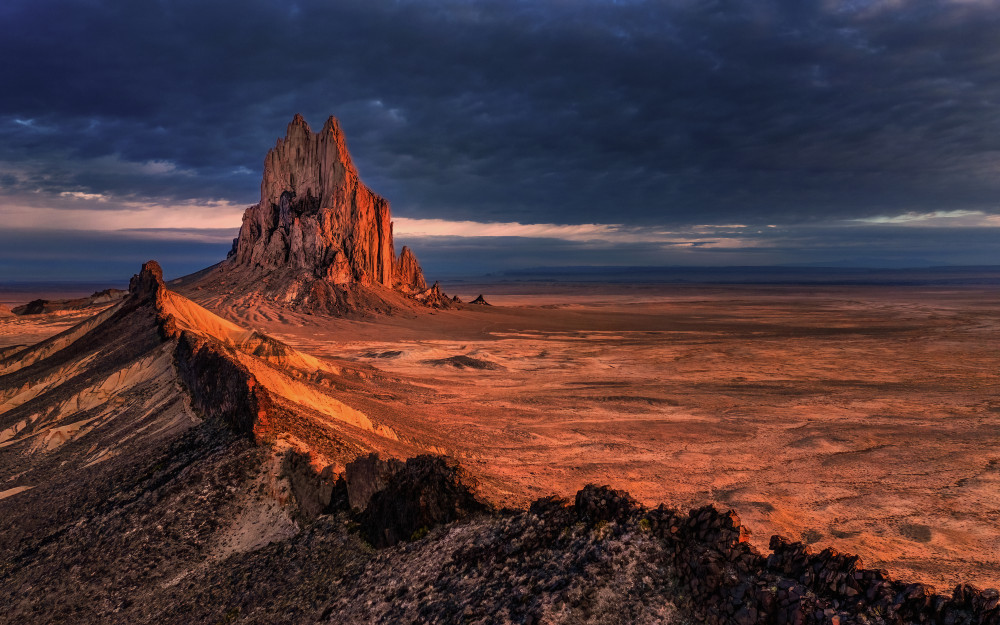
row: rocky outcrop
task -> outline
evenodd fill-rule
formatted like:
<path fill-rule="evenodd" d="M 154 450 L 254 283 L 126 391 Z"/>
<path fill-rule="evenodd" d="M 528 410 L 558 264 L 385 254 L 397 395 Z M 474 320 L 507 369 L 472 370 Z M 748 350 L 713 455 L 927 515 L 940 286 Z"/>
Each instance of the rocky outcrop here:
<path fill-rule="evenodd" d="M 42 299 L 35 299 L 24 305 L 15 307 L 12 311 L 18 315 L 33 315 L 42 314 L 52 311 L 47 308 L 52 303 L 48 300 Z"/>
<path fill-rule="evenodd" d="M 15 316 L 12 310 L 4 304 L 0 304 L 0 318 L 7 317 L 11 317 Z"/>
<path fill-rule="evenodd" d="M 91 304 L 100 304 L 113 303 L 121 299 L 127 295 L 127 291 L 119 289 L 109 288 L 93 293 L 88 299 Z"/>
<path fill-rule="evenodd" d="M 134 274 L 130 280 L 128 293 L 131 298 L 145 299 L 149 298 L 154 300 L 159 297 L 166 288 L 163 279 L 163 274 L 161 266 L 154 260 L 150 260 L 143 264 L 138 274 Z"/>
<path fill-rule="evenodd" d="M 442 292 L 439 282 L 435 282 L 431 287 L 421 292 L 414 295 L 414 299 L 422 303 L 426 306 L 434 308 L 450 308 L 453 301 Z"/>
<path fill-rule="evenodd" d="M 248 209 L 231 257 L 232 264 L 264 269 L 294 268 L 304 270 L 332 284 L 377 284 L 393 287 L 394 260 L 389 202 L 374 193 L 361 182 L 347 149 L 343 133 L 336 118 L 330 117 L 319 133 L 313 133 L 301 115 L 296 115 L 287 128 L 287 133 L 266 156 L 259 204 Z"/>
<path fill-rule="evenodd" d="M 295 511 L 300 519 L 307 521 L 314 519 L 320 514 L 340 509 L 346 505 L 346 489 L 343 477 L 335 475 L 332 466 L 327 466 L 318 474 L 313 466 L 311 455 L 290 448 L 282 458 L 280 476 L 288 480 L 296 503 Z"/>
<path fill-rule="evenodd" d="M 187 388 L 193 406 L 204 416 L 221 421 L 237 432 L 251 437 L 260 442 L 273 440 L 274 434 L 270 427 L 270 418 L 277 408 L 268 392 L 240 362 L 229 354 L 224 346 L 185 331 L 180 334 L 175 353 L 175 362 L 178 373 Z"/>
<path fill-rule="evenodd" d="M 12 310 L 0 305 L 0 317 L 4 316 L 4 309 L 9 313 L 19 315 L 36 315 L 68 310 L 72 311 L 85 309 L 92 306 L 99 306 L 114 303 L 121 300 L 127 295 L 127 291 L 111 288 L 96 292 L 88 297 L 54 300 L 39 299 L 33 300 L 27 304 L 16 307 Z"/>
<path fill-rule="evenodd" d="M 471 476 L 455 463 L 439 456 L 422 455 L 407 460 L 405 464 L 389 478 L 384 488 L 372 494 L 364 511 L 358 519 L 369 543 L 377 547 L 385 547 L 419 537 L 435 526 L 453 521 L 489 508 L 472 493 L 475 485 Z"/>
<path fill-rule="evenodd" d="M 477 298 L 471 301 L 470 304 L 487 306 L 491 305 L 487 302 L 481 293 Z"/>
<path fill-rule="evenodd" d="M 373 494 L 383 489 L 389 482 L 390 478 L 405 467 L 403 462 L 393 458 L 382 460 L 377 453 L 372 453 L 367 456 L 360 457 L 346 465 L 344 478 L 349 506 L 354 510 L 364 510 Z"/>
<path fill-rule="evenodd" d="M 395 269 L 394 286 L 399 289 L 420 292 L 426 291 L 427 287 L 422 271 L 416 258 L 409 247 L 404 246 L 401 251 Z"/>
<path fill-rule="evenodd" d="M 300 114 L 288 125 L 286 134 L 266 155 L 259 203 L 246 210 L 240 232 L 225 263 L 206 278 L 231 292 L 236 288 L 261 292 L 269 299 L 287 302 L 291 307 L 308 312 L 346 313 L 369 310 L 384 312 L 387 307 L 376 301 L 384 291 L 396 292 L 430 306 L 441 307 L 446 299 L 438 296 L 440 289 L 430 294 L 417 259 L 407 247 L 395 258 L 389 203 L 362 183 L 348 151 L 339 122 L 331 115 L 319 133 L 314 133 Z"/>

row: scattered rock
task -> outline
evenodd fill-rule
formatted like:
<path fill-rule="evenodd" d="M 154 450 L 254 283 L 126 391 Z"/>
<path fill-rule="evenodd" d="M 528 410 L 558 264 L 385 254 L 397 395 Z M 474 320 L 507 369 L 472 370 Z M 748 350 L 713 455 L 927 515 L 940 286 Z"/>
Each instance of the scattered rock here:
<path fill-rule="evenodd" d="M 398 358 L 403 352 L 399 350 L 389 350 L 380 352 L 372 351 L 366 352 L 362 355 L 366 358 L 389 359 Z"/>
<path fill-rule="evenodd" d="M 501 370 L 506 368 L 501 365 L 484 359 L 475 358 L 465 355 L 458 355 L 446 358 L 427 360 L 424 363 L 436 366 L 451 366 L 458 369 L 465 369 L 467 368 L 481 370 Z"/>

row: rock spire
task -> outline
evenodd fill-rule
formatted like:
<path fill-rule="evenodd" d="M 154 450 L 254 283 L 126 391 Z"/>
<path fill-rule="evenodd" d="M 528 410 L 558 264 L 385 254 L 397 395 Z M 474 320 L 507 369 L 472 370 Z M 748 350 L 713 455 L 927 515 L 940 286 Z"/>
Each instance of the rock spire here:
<path fill-rule="evenodd" d="M 220 271 L 230 276 L 225 282 L 232 286 L 234 274 L 250 279 L 238 280 L 247 290 L 256 279 L 265 295 L 304 310 L 340 313 L 370 306 L 374 298 L 386 303 L 386 288 L 429 306 L 443 306 L 439 290 L 431 293 L 415 255 L 406 247 L 395 257 L 389 203 L 362 183 L 349 154 L 341 125 L 332 115 L 317 134 L 313 132 L 303 117 L 297 114 L 287 127 L 286 136 L 278 141 L 265 158 L 259 203 L 246 209 L 240 233 Z M 387 307 L 378 305 L 373 309 L 385 311 Z"/>
<path fill-rule="evenodd" d="M 230 259 L 236 265 L 265 269 L 294 268 L 311 272 L 314 277 L 335 285 L 358 284 L 394 287 L 394 255 L 389 204 L 361 182 L 347 149 L 344 135 L 337 120 L 331 115 L 319 133 L 313 133 L 301 115 L 296 115 L 287 128 L 287 133 L 266 156 L 259 203 L 246 211 L 241 229 Z"/>

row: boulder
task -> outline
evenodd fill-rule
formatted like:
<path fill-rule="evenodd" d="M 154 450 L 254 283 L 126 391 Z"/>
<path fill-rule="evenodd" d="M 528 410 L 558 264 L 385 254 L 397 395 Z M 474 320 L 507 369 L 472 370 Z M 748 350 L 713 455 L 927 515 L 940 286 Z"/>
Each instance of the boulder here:
<path fill-rule="evenodd" d="M 463 518 L 474 513 L 488 510 L 488 506 L 473 494 L 475 483 L 471 476 L 454 462 L 440 456 L 422 455 L 407 460 L 404 467 L 391 476 L 384 488 L 373 494 L 359 520 L 362 532 L 374 547 L 388 547 L 403 541 L 418 538 L 436 526 Z"/>

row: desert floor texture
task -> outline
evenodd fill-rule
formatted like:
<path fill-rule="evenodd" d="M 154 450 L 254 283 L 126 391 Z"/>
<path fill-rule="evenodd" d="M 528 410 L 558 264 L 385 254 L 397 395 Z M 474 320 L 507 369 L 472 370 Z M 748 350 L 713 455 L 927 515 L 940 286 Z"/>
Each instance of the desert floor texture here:
<path fill-rule="evenodd" d="M 493 306 L 353 321 L 290 313 L 266 306 L 214 311 L 317 357 L 372 367 L 385 373 L 369 389 L 351 390 L 378 402 L 381 422 L 427 433 L 424 448 L 456 457 L 481 480 L 482 492 L 499 504 L 522 507 L 543 494 L 571 495 L 590 482 L 626 489 L 643 502 L 689 508 L 711 503 L 736 510 L 762 548 L 773 533 L 861 555 L 866 567 L 884 567 L 895 576 L 949 588 L 961 581 L 989 587 L 1000 583 L 1000 291 L 995 287 L 556 285 L 548 283 L 451 287 L 467 302 L 482 291 Z M 37 341 L 80 322 L 86 312 L 0 319 L 0 347 Z"/>

